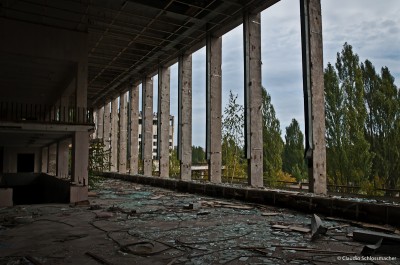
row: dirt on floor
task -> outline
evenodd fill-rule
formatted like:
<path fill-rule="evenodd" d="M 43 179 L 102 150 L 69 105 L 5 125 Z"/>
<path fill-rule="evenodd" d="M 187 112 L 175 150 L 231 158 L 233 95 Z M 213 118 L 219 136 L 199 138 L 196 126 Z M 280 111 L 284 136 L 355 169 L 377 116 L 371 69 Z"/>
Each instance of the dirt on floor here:
<path fill-rule="evenodd" d="M 392 227 L 375 225 L 338 219 L 321 217 L 323 226 L 322 233 L 312 238 L 311 220 L 314 216 L 279 208 L 182 193 L 113 179 L 103 179 L 95 190 L 91 190 L 88 202 L 75 205 L 57 204 L 20 205 L 9 208 L 0 208 L 0 264 L 12 265 L 17 264 L 142 264 L 158 265 L 187 264 L 346 264 L 400 264 L 400 259 L 393 251 L 382 254 L 380 246 L 371 245 L 371 250 L 365 254 L 366 243 L 354 241 L 352 237 L 355 230 L 372 231 L 397 236 L 398 230 Z"/>

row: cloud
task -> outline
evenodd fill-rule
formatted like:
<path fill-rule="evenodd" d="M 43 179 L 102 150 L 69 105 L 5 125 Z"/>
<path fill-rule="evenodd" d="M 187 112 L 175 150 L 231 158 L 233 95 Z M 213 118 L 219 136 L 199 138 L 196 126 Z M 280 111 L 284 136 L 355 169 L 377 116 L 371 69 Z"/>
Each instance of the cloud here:
<path fill-rule="evenodd" d="M 397 86 L 400 87 L 400 53 L 399 49 L 400 39 L 400 0 L 386 0 L 381 2 L 374 0 L 321 0 L 322 4 L 324 59 L 324 68 L 329 61 L 334 64 L 336 60 L 336 53 L 341 51 L 343 44 L 347 42 L 352 45 L 354 50 L 359 56 L 361 61 L 368 59 L 373 63 L 378 71 L 383 66 L 387 66 L 395 77 Z M 303 103 L 301 53 L 300 16 L 299 1 L 283 0 L 261 13 L 262 26 L 262 83 L 271 95 L 273 104 L 280 122 L 283 135 L 292 118 L 296 118 L 304 132 L 304 120 Z M 239 95 L 238 102 L 243 103 L 243 46 L 242 25 L 223 36 L 222 66 L 223 74 L 222 80 L 223 90 L 223 109 L 226 104 L 230 90 Z M 193 53 L 193 145 L 205 146 L 205 48 Z M 171 66 L 171 114 L 176 116 L 175 125 L 177 127 L 177 64 Z"/>

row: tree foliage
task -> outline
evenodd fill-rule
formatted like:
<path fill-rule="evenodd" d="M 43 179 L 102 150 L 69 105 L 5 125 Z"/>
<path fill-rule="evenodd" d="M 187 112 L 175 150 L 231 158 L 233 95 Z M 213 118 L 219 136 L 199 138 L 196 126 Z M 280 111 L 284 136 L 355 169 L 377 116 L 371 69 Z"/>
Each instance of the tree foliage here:
<path fill-rule="evenodd" d="M 110 149 L 105 150 L 105 145 L 101 139 L 94 139 L 90 141 L 89 151 L 88 170 L 89 179 L 88 177 L 89 187 L 93 189 L 99 180 L 99 173 L 109 170 L 111 165 L 110 160 Z"/>
<path fill-rule="evenodd" d="M 230 178 L 232 182 L 234 178 L 239 177 L 244 177 L 246 170 L 246 162 L 243 157 L 244 137 L 244 110 L 243 106 L 237 103 L 237 99 L 238 95 L 234 95 L 230 90 L 228 104 L 224 110 L 224 114 L 222 124 L 222 162 L 225 167 L 225 176 Z"/>
<path fill-rule="evenodd" d="M 304 158 L 304 137 L 299 125 L 296 119 L 292 119 L 291 124 L 286 128 L 285 141 L 283 155 L 283 165 L 282 167 L 284 172 L 288 173 L 292 176 L 298 181 L 300 181 L 307 178 L 307 169 L 306 164 Z"/>
<path fill-rule="evenodd" d="M 399 92 L 394 83 L 394 78 L 387 67 L 382 67 L 380 76 L 376 73 L 375 68 L 368 59 L 361 66 L 363 74 L 365 98 L 365 103 L 367 107 L 367 113 L 368 117 L 365 126 L 366 136 L 371 146 L 371 150 L 374 154 L 371 179 L 378 175 L 387 188 L 395 189 L 399 183 L 399 168 L 398 163 L 400 156 L 400 144 L 399 139 L 400 135 L 399 126 L 400 107 Z"/>
<path fill-rule="evenodd" d="M 380 74 L 376 72 L 375 68 L 369 60 L 360 64 L 358 55 L 354 53 L 351 45 L 345 43 L 341 52 L 337 54 L 337 60 L 334 68 L 329 62 L 324 74 L 325 82 L 326 127 L 327 161 L 327 172 L 330 182 L 339 185 L 358 185 L 368 192 L 372 190 L 371 182 L 374 186 L 382 185 L 386 188 L 394 189 L 399 187 L 400 173 L 398 163 L 400 156 L 400 99 L 399 91 L 394 82 L 394 78 L 387 67 L 382 68 Z"/>
<path fill-rule="evenodd" d="M 170 149 L 169 154 L 169 173 L 171 177 L 175 178 L 179 177 L 180 171 L 180 162 L 178 159 L 177 152 L 177 148 L 173 148 L 175 149 Z"/>
<path fill-rule="evenodd" d="M 364 128 L 367 116 L 366 107 L 364 103 L 364 87 L 362 73 L 358 55 L 353 53 L 352 46 L 345 43 L 341 52 L 337 54 L 336 72 L 331 64 L 325 71 L 325 86 L 326 108 L 327 112 L 326 119 L 327 129 L 328 165 L 328 171 L 335 184 L 350 185 L 359 185 L 368 178 L 371 168 L 371 162 L 372 156 L 369 143 L 365 137 Z"/>
<path fill-rule="evenodd" d="M 192 164 L 197 164 L 206 163 L 207 161 L 205 159 L 205 154 L 204 149 L 200 146 L 192 146 Z"/>
<path fill-rule="evenodd" d="M 271 97 L 268 93 L 265 88 L 262 88 L 262 106 L 263 128 L 263 159 L 264 177 L 267 183 L 274 185 L 276 184 L 278 174 L 282 169 L 282 163 L 283 143 L 281 135 L 280 123 L 276 116 L 275 110 L 271 102 Z"/>

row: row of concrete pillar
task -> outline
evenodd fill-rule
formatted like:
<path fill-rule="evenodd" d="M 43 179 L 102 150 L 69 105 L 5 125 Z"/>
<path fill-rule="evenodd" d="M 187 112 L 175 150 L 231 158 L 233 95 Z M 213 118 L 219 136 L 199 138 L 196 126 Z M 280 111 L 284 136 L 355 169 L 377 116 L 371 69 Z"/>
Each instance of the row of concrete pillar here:
<path fill-rule="evenodd" d="M 306 130 L 306 137 L 311 135 L 311 143 L 308 147 L 311 154 L 309 158 L 312 180 L 318 180 L 311 189 L 319 193 L 324 193 L 324 184 L 326 189 L 324 128 L 323 85 L 320 81 L 323 76 L 320 0 L 301 0 L 302 9 L 303 71 L 307 73 L 305 77 L 309 82 L 305 84 L 305 98 L 311 98 L 311 108 L 313 120 L 307 120 L 308 110 L 306 110 L 306 123 L 311 124 L 312 133 Z M 263 187 L 263 149 L 262 116 L 261 57 L 261 28 L 260 13 L 254 14 L 246 13 L 243 20 L 244 56 L 245 127 L 245 146 L 248 163 L 248 181 L 251 186 Z M 111 147 L 111 171 L 127 172 L 126 162 L 127 152 L 127 116 L 130 116 L 130 174 L 137 174 L 139 154 L 138 149 L 138 116 L 139 112 L 138 99 L 139 86 L 135 84 L 132 88 L 128 87 L 126 92 L 120 95 L 118 116 L 118 97 L 112 100 L 101 107 L 96 111 L 97 129 L 97 138 L 103 138 L 107 149 Z M 214 183 L 220 183 L 222 160 L 221 150 L 222 84 L 221 80 L 222 74 L 221 68 L 222 38 L 208 35 L 206 43 L 206 98 L 206 119 L 207 123 L 206 148 L 209 172 L 209 180 Z M 180 179 L 185 180 L 191 180 L 192 134 L 192 55 L 185 53 L 178 58 L 178 157 L 180 161 Z M 169 150 L 168 146 L 170 105 L 170 71 L 168 67 L 160 66 L 158 74 L 158 138 L 157 143 L 159 155 L 159 171 L 160 177 L 169 177 Z M 151 77 L 147 76 L 142 79 L 142 150 L 143 174 L 150 176 L 152 172 L 153 83 Z M 130 108 L 128 115 L 127 107 L 127 92 L 129 96 Z"/>
<path fill-rule="evenodd" d="M 245 79 L 246 103 L 246 116 L 248 121 L 246 142 L 248 147 L 249 173 L 249 183 L 254 186 L 262 186 L 262 145 L 261 86 L 261 61 L 260 14 L 246 15 L 244 21 L 246 67 Z M 221 150 L 222 84 L 222 38 L 209 35 L 207 39 L 207 130 L 207 155 L 210 181 L 214 183 L 220 183 L 222 160 Z M 118 108 L 118 97 L 96 111 L 97 129 L 97 138 L 103 138 L 107 149 L 111 148 L 111 171 L 126 173 L 127 141 L 127 93 L 122 93 L 120 97 Z M 180 161 L 180 176 L 182 180 L 191 180 L 192 136 L 192 54 L 183 54 L 178 61 L 178 157 Z M 169 138 L 170 96 L 170 68 L 161 66 L 158 75 L 158 136 L 157 143 L 159 155 L 159 171 L 160 177 L 169 177 Z M 142 147 L 143 175 L 152 175 L 153 103 L 153 85 L 152 78 L 147 76 L 142 80 Z M 137 148 L 138 106 L 138 85 L 129 90 L 130 98 L 130 133 L 131 137 L 130 146 L 130 174 L 137 174 L 138 152 Z"/>
<path fill-rule="evenodd" d="M 68 178 L 71 170 L 71 181 L 75 184 L 84 186 L 88 185 L 88 168 L 89 146 L 89 136 L 87 132 L 83 131 L 82 132 L 78 131 L 73 134 L 72 138 L 64 139 L 51 144 L 42 148 L 41 172 L 61 178 L 66 179 Z M 71 165 L 69 159 L 70 155 L 70 145 L 71 147 Z"/>

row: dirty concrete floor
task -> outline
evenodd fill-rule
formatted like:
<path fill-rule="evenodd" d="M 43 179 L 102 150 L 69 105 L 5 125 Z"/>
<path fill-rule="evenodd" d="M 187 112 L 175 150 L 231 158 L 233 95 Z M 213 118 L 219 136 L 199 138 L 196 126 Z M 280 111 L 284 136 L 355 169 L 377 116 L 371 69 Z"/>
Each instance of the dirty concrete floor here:
<path fill-rule="evenodd" d="M 398 264 L 399 258 L 395 261 L 379 261 L 369 262 L 343 259 L 361 258 L 360 253 L 364 244 L 353 241 L 350 236 L 355 227 L 343 221 L 322 218 L 324 225 L 330 228 L 326 234 L 312 240 L 310 231 L 311 215 L 274 207 L 188 194 L 116 180 L 105 179 L 99 183 L 97 189 L 92 191 L 88 205 L 43 204 L 39 205 L 23 205 L 0 209 L 0 264 L 150 264 L 154 265 L 191 264 L 362 264 Z M 376 253 L 374 257 L 386 257 Z"/>

